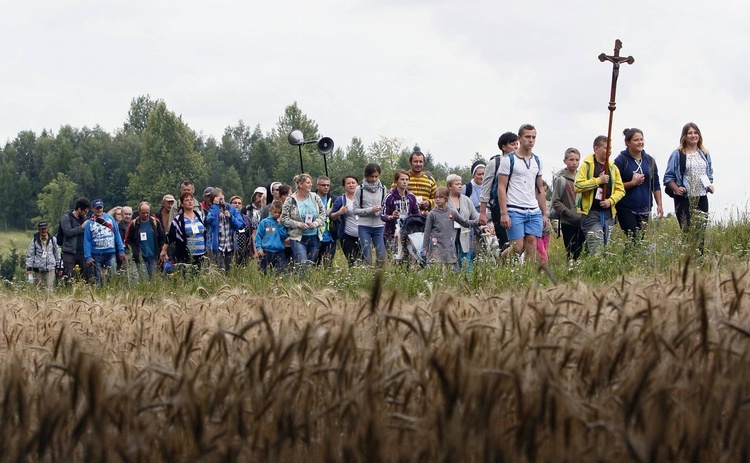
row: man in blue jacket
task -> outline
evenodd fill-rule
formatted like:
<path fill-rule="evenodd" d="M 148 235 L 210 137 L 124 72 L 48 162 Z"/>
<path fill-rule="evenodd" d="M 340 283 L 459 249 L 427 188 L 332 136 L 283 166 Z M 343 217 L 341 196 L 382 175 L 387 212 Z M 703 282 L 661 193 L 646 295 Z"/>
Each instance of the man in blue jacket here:
<path fill-rule="evenodd" d="M 112 216 L 104 212 L 104 204 L 101 199 L 97 199 L 92 202 L 94 214 L 91 219 L 86 222 L 84 233 L 84 256 L 89 267 L 93 268 L 97 285 L 101 286 L 105 277 L 116 273 L 117 269 L 116 256 L 123 264 L 125 263 L 124 246 L 116 221 Z"/>

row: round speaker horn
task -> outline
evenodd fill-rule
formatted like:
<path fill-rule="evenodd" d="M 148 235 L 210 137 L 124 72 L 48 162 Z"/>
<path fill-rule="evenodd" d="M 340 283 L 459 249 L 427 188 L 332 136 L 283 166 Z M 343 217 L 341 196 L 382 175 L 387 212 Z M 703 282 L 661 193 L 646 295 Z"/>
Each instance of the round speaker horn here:
<path fill-rule="evenodd" d="M 318 150 L 323 154 L 328 154 L 332 152 L 334 147 L 334 141 L 329 137 L 323 137 L 318 141 L 317 146 Z"/>
<path fill-rule="evenodd" d="M 302 131 L 300 130 L 293 130 L 288 136 L 288 140 L 291 145 L 299 146 L 304 144 L 304 135 Z"/>

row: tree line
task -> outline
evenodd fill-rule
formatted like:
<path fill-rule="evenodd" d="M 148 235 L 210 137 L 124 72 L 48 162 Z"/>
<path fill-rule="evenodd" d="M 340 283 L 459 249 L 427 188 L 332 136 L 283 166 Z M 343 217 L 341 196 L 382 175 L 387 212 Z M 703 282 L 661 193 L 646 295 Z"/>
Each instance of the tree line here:
<path fill-rule="evenodd" d="M 220 186 L 229 195 L 239 194 L 248 203 L 254 188 L 278 181 L 289 184 L 300 169 L 298 148 L 289 144 L 287 137 L 292 130 L 301 130 L 306 140 L 319 140 L 318 125 L 301 111 L 296 102 L 286 107 L 274 128 L 264 134 L 259 124 L 252 128 L 240 120 L 235 126 L 228 126 L 219 140 L 196 131 L 167 107 L 164 101 L 146 95 L 133 98 L 124 125 L 110 134 L 99 126 L 78 128 L 64 125 L 56 133 L 46 128 L 38 134 L 29 130 L 21 132 L 0 149 L 0 226 L 5 230 L 22 230 L 34 228 L 37 221 L 46 220 L 55 228 L 63 213 L 73 206 L 76 197 L 103 198 L 106 208 L 127 204 L 134 206 L 146 199 L 156 210 L 164 193 L 178 194 L 181 181 L 192 180 L 200 190 L 206 186 Z M 343 149 L 337 139 L 334 151 L 327 155 L 328 172 L 335 195 L 343 191 L 339 181 L 346 173 L 361 177 L 366 163 L 376 162 L 381 165 L 383 182 L 388 184 L 396 170 L 409 168 L 408 157 L 414 147 L 406 145 L 403 139 L 382 137 L 366 146 L 360 138 L 354 136 Z M 429 151 L 425 151 L 426 169 L 443 182 L 448 173 L 458 173 L 469 182 L 469 167 L 435 163 Z M 325 173 L 324 158 L 312 143 L 302 147 L 304 168 L 314 178 Z M 479 158 L 478 152 L 468 164 Z"/>

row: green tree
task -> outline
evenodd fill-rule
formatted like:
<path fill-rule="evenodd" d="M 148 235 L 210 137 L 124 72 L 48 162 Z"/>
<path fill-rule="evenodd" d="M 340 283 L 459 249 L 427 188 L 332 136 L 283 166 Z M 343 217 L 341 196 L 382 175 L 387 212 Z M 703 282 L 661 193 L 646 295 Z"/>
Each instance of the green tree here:
<path fill-rule="evenodd" d="M 222 172 L 221 180 L 219 184 L 225 196 L 226 201 L 228 202 L 231 196 L 238 195 L 244 198 L 245 197 L 242 182 L 238 173 L 234 166 L 230 166 Z"/>
<path fill-rule="evenodd" d="M 266 138 L 261 138 L 254 145 L 247 164 L 247 172 L 242 178 L 244 185 L 244 191 L 251 192 L 258 186 L 265 186 L 276 180 L 274 176 L 274 160 L 270 145 Z M 261 131 L 258 126 L 257 131 Z"/>
<path fill-rule="evenodd" d="M 247 127 L 241 119 L 236 126 L 230 126 L 226 128 L 222 137 L 220 151 L 220 157 L 227 166 L 234 166 L 241 175 L 247 173 L 247 164 L 250 159 L 251 154 L 258 141 L 263 137 L 259 126 L 256 126 L 254 130 L 248 126 Z"/>
<path fill-rule="evenodd" d="M 119 130 L 112 140 L 109 152 L 111 159 L 110 167 L 106 173 L 108 180 L 108 189 L 112 196 L 118 204 L 125 204 L 130 173 L 135 172 L 141 158 L 142 146 L 141 137 L 132 131 Z M 129 204 L 135 208 L 135 204 Z"/>
<path fill-rule="evenodd" d="M 15 182 L 16 182 L 15 149 L 11 144 L 7 144 L 3 150 L 0 159 L 0 199 L 0 221 L 2 219 L 3 229 L 7 231 L 12 222 L 12 215 L 16 206 L 12 200 L 14 194 Z"/>
<path fill-rule="evenodd" d="M 338 194 L 343 194 L 343 188 L 341 181 L 345 175 L 354 175 L 361 180 L 363 175 L 364 168 L 367 163 L 367 155 L 365 147 L 361 139 L 357 137 L 353 137 L 350 143 L 345 149 L 341 150 L 337 148 L 334 152 L 329 161 L 329 170 L 332 181 L 332 190 Z"/>
<path fill-rule="evenodd" d="M 404 143 L 403 139 L 396 137 L 389 138 L 381 136 L 380 139 L 370 144 L 367 150 L 367 158 L 368 162 L 375 162 L 379 164 L 381 168 L 381 181 L 386 187 L 390 187 L 396 170 L 400 169 L 398 164 L 402 150 L 404 149 Z M 363 173 L 363 169 L 358 172 Z"/>
<path fill-rule="evenodd" d="M 206 166 L 206 178 L 207 186 L 218 187 L 222 187 L 222 176 L 227 167 L 226 166 L 219 156 L 219 147 L 215 139 L 211 135 L 206 141 L 201 140 L 199 151 Z"/>
<path fill-rule="evenodd" d="M 148 116 L 148 123 L 142 134 L 142 156 L 135 172 L 130 175 L 127 191 L 129 199 L 135 203 L 145 199 L 154 204 L 159 204 L 162 194 L 173 191 L 182 181 L 189 179 L 199 186 L 205 184 L 206 174 L 206 166 L 200 154 L 194 150 L 194 136 L 185 124 L 172 112 L 168 110 L 165 103 L 160 101 Z"/>
<path fill-rule="evenodd" d="M 159 103 L 163 103 L 163 100 L 153 100 L 149 94 L 145 95 L 142 95 L 132 99 L 128 113 L 128 118 L 123 127 L 125 131 L 132 131 L 140 136 L 147 126 L 149 114 L 156 108 Z"/>
<path fill-rule="evenodd" d="M 295 103 L 285 108 L 284 115 L 280 117 L 275 129 L 273 129 L 267 138 L 274 161 L 273 177 L 284 183 L 290 183 L 295 175 L 300 173 L 299 148 L 288 143 L 288 135 L 294 130 L 302 130 L 305 140 L 317 140 L 319 136 L 317 123 L 307 117 Z M 315 178 L 324 172 L 322 156 L 318 152 L 314 145 L 304 145 L 302 149 L 303 166 L 305 171 Z"/>
<path fill-rule="evenodd" d="M 49 229 L 56 231 L 60 219 L 66 211 L 70 209 L 73 200 L 77 197 L 78 191 L 78 187 L 65 173 L 58 173 L 57 177 L 47 184 L 37 196 L 37 204 L 40 215 L 33 219 L 34 222 L 46 221 L 49 225 Z"/>

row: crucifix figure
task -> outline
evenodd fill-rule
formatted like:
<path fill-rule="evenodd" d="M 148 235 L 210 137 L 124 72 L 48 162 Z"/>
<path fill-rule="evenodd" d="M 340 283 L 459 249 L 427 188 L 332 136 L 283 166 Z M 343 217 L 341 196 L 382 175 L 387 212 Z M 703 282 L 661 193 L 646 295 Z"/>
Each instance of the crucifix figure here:
<path fill-rule="evenodd" d="M 611 148 L 612 125 L 613 119 L 613 114 L 616 108 L 616 104 L 615 102 L 617 82 L 619 75 L 619 68 L 621 63 L 633 64 L 635 60 L 632 56 L 622 57 L 619 54 L 622 47 L 622 42 L 618 39 L 615 40 L 614 55 L 606 55 L 605 53 L 601 53 L 597 58 L 602 62 L 608 61 L 613 63 L 612 81 L 610 99 L 608 108 L 609 110 L 609 120 L 607 138 L 606 152 L 605 169 L 608 167 Z M 603 199 L 606 199 L 606 186 L 603 190 Z"/>

